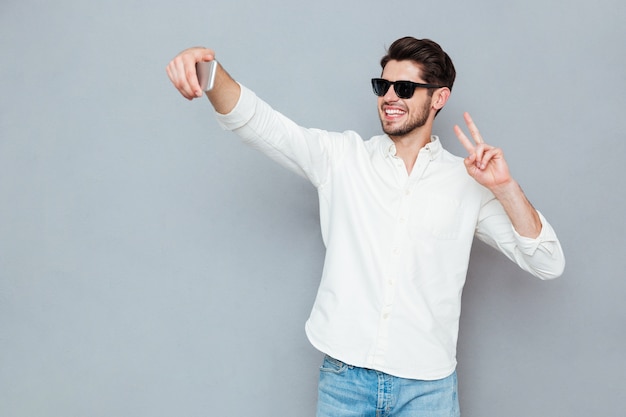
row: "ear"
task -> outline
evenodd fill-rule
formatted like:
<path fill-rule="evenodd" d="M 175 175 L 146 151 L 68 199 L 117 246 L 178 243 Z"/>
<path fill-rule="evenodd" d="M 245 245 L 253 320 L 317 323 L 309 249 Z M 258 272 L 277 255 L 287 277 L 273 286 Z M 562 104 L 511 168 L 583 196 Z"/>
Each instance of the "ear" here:
<path fill-rule="evenodd" d="M 449 88 L 443 87 L 434 93 L 432 99 L 432 107 L 436 110 L 440 110 L 444 107 L 448 100 L 450 96 L 451 92 Z"/>

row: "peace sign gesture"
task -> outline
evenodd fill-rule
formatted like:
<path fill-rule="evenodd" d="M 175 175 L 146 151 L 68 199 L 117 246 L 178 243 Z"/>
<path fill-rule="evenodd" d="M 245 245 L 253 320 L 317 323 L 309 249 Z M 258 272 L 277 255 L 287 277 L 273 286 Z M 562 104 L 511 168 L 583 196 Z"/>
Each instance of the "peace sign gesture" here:
<path fill-rule="evenodd" d="M 468 174 L 472 177 L 479 183 L 493 191 L 497 188 L 509 184 L 512 180 L 509 170 L 508 165 L 505 160 L 502 150 L 485 143 L 478 129 L 472 119 L 468 112 L 464 112 L 464 119 L 473 140 L 473 142 L 467 137 L 458 125 L 454 125 L 454 131 L 461 143 L 467 151 L 469 155 L 464 161 Z"/>

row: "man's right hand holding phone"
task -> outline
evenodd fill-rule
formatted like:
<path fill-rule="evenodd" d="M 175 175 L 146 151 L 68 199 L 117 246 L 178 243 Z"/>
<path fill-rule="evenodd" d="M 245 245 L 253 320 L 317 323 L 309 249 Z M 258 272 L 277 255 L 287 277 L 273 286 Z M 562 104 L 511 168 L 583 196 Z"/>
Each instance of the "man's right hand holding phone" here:
<path fill-rule="evenodd" d="M 175 87 L 188 101 L 202 96 L 204 91 L 217 112 L 224 114 L 229 113 L 237 103 L 240 93 L 240 86 L 222 67 L 219 63 L 215 62 L 215 52 L 211 49 L 200 47 L 195 47 L 184 50 L 171 60 L 166 69 L 168 76 Z M 200 83 L 206 81 L 206 92 Z M 200 75 L 202 79 L 198 80 Z"/>

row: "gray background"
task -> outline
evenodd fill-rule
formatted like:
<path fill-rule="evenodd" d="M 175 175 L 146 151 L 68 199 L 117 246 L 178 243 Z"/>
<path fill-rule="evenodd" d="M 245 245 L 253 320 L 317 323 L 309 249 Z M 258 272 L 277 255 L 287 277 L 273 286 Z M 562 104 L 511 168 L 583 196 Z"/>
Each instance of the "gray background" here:
<path fill-rule="evenodd" d="M 392 40 L 407 35 L 436 39 L 451 54 L 459 74 L 452 98 L 436 124 L 436 132 L 451 151 L 463 155 L 451 128 L 469 110 L 488 141 L 504 149 L 513 172 L 535 205 L 549 218 L 561 238 L 568 262 L 563 278 L 544 283 L 521 272 L 502 256 L 481 244 L 475 244 L 465 293 L 459 345 L 460 402 L 465 417 L 622 416 L 626 366 L 625 333 L 624 145 L 626 4 L 621 0 L 579 1 L 501 0 L 416 2 L 399 0 L 391 3 L 367 0 L 174 2 L 138 0 L 85 1 L 1 0 L 0 19 L 0 417 L 133 416 L 313 416 L 320 354 L 309 345 L 302 330 L 317 289 L 323 258 L 315 190 L 309 184 L 246 147 L 216 125 L 206 99 L 187 102 L 171 87 L 164 71 L 168 61 L 182 49 L 198 44 L 213 47 L 231 73 L 278 109 L 303 125 L 334 130 L 355 129 L 366 138 L 380 131 L 368 78 L 379 74 L 378 60 Z"/>

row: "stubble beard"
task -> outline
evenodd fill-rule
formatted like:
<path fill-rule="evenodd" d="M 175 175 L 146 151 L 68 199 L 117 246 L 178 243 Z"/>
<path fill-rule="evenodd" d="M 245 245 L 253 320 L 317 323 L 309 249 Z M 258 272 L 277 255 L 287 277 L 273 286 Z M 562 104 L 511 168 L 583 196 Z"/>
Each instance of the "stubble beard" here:
<path fill-rule="evenodd" d="M 403 124 L 399 126 L 387 126 L 382 116 L 381 117 L 381 121 L 382 129 L 384 133 L 391 137 L 402 137 L 407 135 L 411 133 L 417 129 L 423 127 L 427 123 L 429 116 L 430 107 L 430 103 L 426 102 L 423 107 L 421 111 L 408 120 Z"/>

